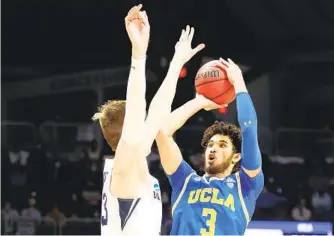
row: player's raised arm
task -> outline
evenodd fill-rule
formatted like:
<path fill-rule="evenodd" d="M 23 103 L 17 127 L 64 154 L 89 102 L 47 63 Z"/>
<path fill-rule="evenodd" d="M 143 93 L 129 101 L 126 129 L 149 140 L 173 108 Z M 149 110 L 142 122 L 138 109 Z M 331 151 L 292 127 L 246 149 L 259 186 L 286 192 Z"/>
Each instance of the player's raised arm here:
<path fill-rule="evenodd" d="M 169 181 L 171 182 L 171 186 L 178 189 L 182 188 L 184 181 L 194 170 L 183 160 L 182 154 L 178 146 L 172 137 L 175 132 L 186 123 L 186 121 L 201 109 L 209 110 L 216 109 L 222 106 L 216 104 L 200 95 L 196 95 L 196 97 L 170 113 L 167 119 L 168 121 L 163 127 L 160 131 L 156 139 L 157 144 L 159 151 L 161 163 L 166 173 L 169 177 Z"/>
<path fill-rule="evenodd" d="M 242 157 L 241 162 L 241 166 L 246 173 L 251 179 L 258 175 L 261 171 L 261 167 L 262 163 L 260 150 L 259 150 L 257 130 L 257 117 L 256 112 L 249 94 L 248 93 L 242 73 L 239 67 L 229 58 L 227 62 L 223 59 L 220 59 L 222 66 L 226 71 L 229 81 L 234 85 L 235 91 L 237 95 L 236 99 L 237 105 L 238 121 L 242 131 L 242 148 L 241 153 Z"/>
<path fill-rule="evenodd" d="M 193 49 L 191 45 L 195 31 L 194 28 L 187 25 L 185 29 L 182 30 L 180 38 L 175 47 L 175 52 L 168 71 L 166 76 L 163 82 L 152 100 L 149 108 L 148 115 L 146 121 L 145 138 L 146 142 L 144 144 L 146 148 L 150 148 L 153 142 L 156 137 L 159 130 L 163 124 L 168 122 L 167 117 L 170 113 L 173 100 L 175 96 L 177 83 L 182 66 L 187 62 L 197 53 L 202 50 L 205 46 L 204 44 L 200 44 Z"/>
<path fill-rule="evenodd" d="M 144 163 L 139 163 L 134 155 L 143 155 L 141 151 L 141 142 L 144 135 L 144 131 L 146 111 L 146 101 L 145 97 L 146 89 L 146 78 L 145 73 L 146 59 L 150 30 L 150 26 L 145 12 L 140 11 L 142 5 L 138 5 L 131 9 L 125 19 L 125 26 L 132 45 L 132 50 L 131 67 L 127 87 L 124 121 L 120 139 L 115 154 L 115 158 L 113 171 L 113 175 L 125 174 L 128 175 L 132 172 L 127 170 L 131 167 L 135 168 L 137 165 L 144 166 Z"/>
<path fill-rule="evenodd" d="M 126 110 L 121 139 L 132 144 L 137 143 L 142 139 L 145 118 L 146 114 L 146 101 L 145 97 L 146 89 L 146 79 L 145 75 L 146 55 L 150 31 L 150 26 L 144 12 L 140 12 L 142 5 L 132 7 L 125 19 L 125 24 L 128 35 L 132 45 L 132 52 L 131 65 L 126 94 Z"/>

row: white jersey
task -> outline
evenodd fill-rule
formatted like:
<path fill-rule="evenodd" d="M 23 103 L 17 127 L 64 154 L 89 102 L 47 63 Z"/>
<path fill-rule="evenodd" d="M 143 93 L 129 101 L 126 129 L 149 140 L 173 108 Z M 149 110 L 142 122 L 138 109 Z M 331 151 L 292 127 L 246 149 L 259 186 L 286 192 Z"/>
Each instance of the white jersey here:
<path fill-rule="evenodd" d="M 114 159 L 105 159 L 103 178 L 102 208 L 101 211 L 101 235 L 116 236 L 128 236 L 133 235 L 144 236 L 156 236 L 160 235 L 162 216 L 162 208 L 160 188 L 158 180 L 153 177 L 151 178 L 152 184 L 151 190 L 146 195 L 128 202 L 129 209 L 124 216 L 124 204 L 121 205 L 117 197 L 111 195 L 110 189 L 111 177 L 111 173 Z"/>

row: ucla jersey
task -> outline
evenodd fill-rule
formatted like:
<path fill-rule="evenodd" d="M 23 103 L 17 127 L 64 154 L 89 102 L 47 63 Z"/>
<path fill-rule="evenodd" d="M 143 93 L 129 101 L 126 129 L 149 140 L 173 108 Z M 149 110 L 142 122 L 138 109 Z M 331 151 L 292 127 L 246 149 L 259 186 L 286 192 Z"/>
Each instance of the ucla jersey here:
<path fill-rule="evenodd" d="M 134 199 L 120 199 L 112 195 L 110 191 L 111 178 L 111 174 L 113 166 L 113 159 L 106 159 L 104 168 L 103 179 L 102 205 L 101 206 L 101 235 L 130 236 L 130 235 L 149 236 L 156 236 L 160 235 L 162 215 L 162 210 L 161 195 L 158 180 L 153 177 L 150 178 L 152 188 L 142 195 Z"/>
<path fill-rule="evenodd" d="M 222 179 L 206 176 L 198 176 L 184 160 L 175 173 L 168 177 L 173 188 L 172 197 L 172 206 L 173 224 L 171 234 L 176 235 L 240 235 L 244 234 L 246 228 L 254 212 L 256 200 L 263 187 L 263 176 L 262 172 L 253 179 L 249 178 L 243 170 L 230 175 Z"/>

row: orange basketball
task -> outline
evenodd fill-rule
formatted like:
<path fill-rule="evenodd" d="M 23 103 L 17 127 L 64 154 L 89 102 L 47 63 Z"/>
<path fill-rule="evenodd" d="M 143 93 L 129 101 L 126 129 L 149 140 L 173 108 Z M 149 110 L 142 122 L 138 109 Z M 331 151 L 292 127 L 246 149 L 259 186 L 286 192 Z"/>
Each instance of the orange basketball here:
<path fill-rule="evenodd" d="M 224 70 L 217 66 L 211 61 L 205 64 L 199 69 L 195 78 L 195 87 L 198 94 L 200 94 L 218 104 L 228 104 L 232 102 L 235 98 L 235 92 L 234 87 L 229 81 L 226 74 L 225 70 Z"/>

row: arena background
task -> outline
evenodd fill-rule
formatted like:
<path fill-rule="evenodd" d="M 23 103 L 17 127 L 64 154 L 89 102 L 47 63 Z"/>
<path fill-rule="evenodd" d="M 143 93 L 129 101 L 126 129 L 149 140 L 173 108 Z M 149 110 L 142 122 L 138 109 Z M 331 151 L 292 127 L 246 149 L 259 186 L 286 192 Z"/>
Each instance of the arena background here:
<path fill-rule="evenodd" d="M 257 111 L 259 126 L 259 141 L 263 159 L 263 169 L 265 176 L 265 188 L 258 200 L 256 211 L 245 235 L 280 235 L 284 234 L 331 235 L 333 218 L 334 163 L 334 1 L 324 0 L 209 0 L 205 1 L 175 0 L 149 0 L 141 1 L 115 0 L 69 0 L 63 1 L 47 0 L 3 0 L 2 4 L 1 125 L 1 198 L 2 202 L 1 229 L 2 234 L 73 234 L 77 235 L 100 234 L 100 198 L 103 161 L 104 155 L 114 155 L 103 141 L 98 125 L 92 123 L 90 119 L 97 106 L 109 99 L 124 99 L 130 59 L 130 44 L 124 28 L 124 17 L 133 4 L 143 3 L 151 24 L 151 41 L 148 54 L 148 82 L 147 101 L 151 99 L 164 77 L 181 29 L 188 23 L 196 28 L 195 43 L 204 42 L 207 48 L 188 63 L 182 71 L 173 108 L 179 106 L 194 96 L 194 76 L 198 68 L 207 61 L 221 57 L 230 57 L 241 66 Z M 236 122 L 235 104 L 231 104 L 224 115 L 213 112 L 199 112 L 177 133 L 176 140 L 183 150 L 185 158 L 197 171 L 202 173 L 200 140 L 203 130 L 216 119 L 221 119 Z M 164 214 L 162 233 L 168 235 L 171 224 L 169 201 L 170 187 L 160 165 L 158 154 L 154 147 L 149 158 L 150 170 L 161 182 L 163 194 Z"/>

